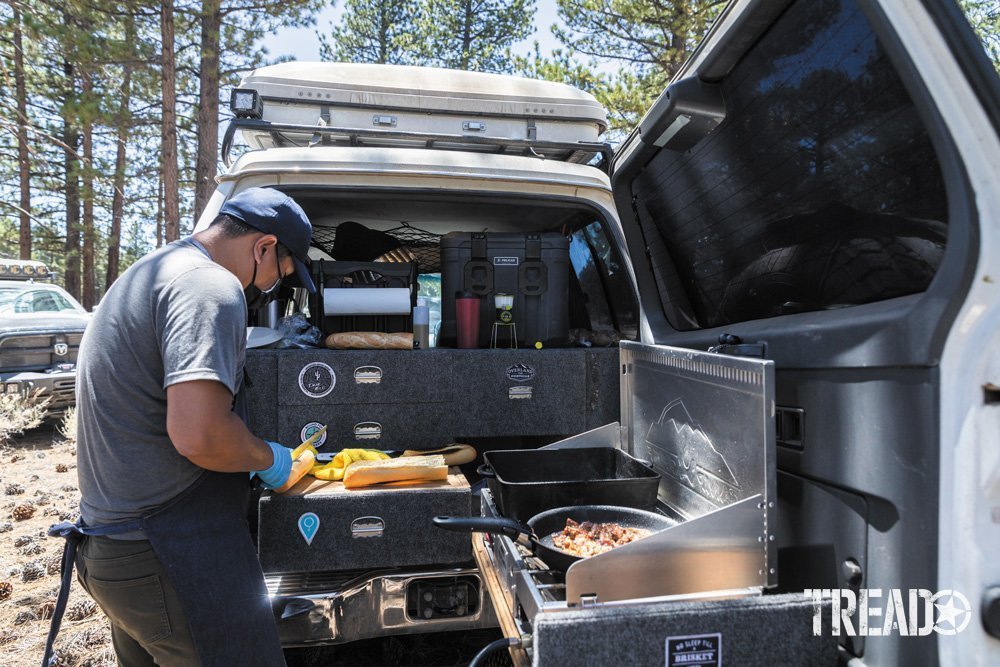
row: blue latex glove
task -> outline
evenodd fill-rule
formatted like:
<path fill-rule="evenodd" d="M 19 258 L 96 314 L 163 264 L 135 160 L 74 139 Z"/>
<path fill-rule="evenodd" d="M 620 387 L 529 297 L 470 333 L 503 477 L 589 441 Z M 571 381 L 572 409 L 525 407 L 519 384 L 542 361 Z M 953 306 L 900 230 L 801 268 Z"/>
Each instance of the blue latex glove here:
<path fill-rule="evenodd" d="M 265 441 L 271 449 L 273 457 L 273 463 L 267 469 L 255 471 L 256 476 L 261 480 L 266 488 L 271 489 L 279 488 L 286 483 L 290 475 L 292 468 L 292 450 L 278 443 Z"/>

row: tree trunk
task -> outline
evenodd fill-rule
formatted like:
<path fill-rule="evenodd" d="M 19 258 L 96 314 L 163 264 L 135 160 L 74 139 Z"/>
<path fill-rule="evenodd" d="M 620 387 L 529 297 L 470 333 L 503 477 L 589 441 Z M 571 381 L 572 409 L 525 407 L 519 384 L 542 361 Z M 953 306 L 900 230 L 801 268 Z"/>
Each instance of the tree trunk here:
<path fill-rule="evenodd" d="M 202 0 L 201 29 L 200 88 L 199 94 L 197 159 L 195 176 L 196 182 L 194 210 L 194 226 L 199 218 L 214 190 L 217 162 L 219 101 L 220 31 L 222 17 L 219 0 Z"/>
<path fill-rule="evenodd" d="M 388 62 L 389 48 L 389 26 L 388 11 L 385 2 L 379 2 L 379 30 L 378 63 L 385 64 Z"/>
<path fill-rule="evenodd" d="M 472 4 L 471 0 L 465 0 L 464 7 L 464 21 L 462 39 L 461 60 L 460 69 L 465 70 L 469 69 L 471 54 L 471 34 L 473 18 L 472 11 Z"/>
<path fill-rule="evenodd" d="M 14 73 L 16 94 L 17 119 L 18 163 L 20 195 L 20 212 L 19 255 L 21 259 L 31 259 L 32 252 L 31 221 L 30 164 L 27 130 L 28 122 L 26 106 L 26 89 L 22 40 L 21 17 L 15 5 L 13 10 L 14 36 Z"/>
<path fill-rule="evenodd" d="M 121 223 L 123 215 L 128 133 L 131 126 L 131 115 L 129 109 L 131 97 L 131 78 L 133 65 L 135 34 L 135 17 L 129 11 L 126 16 L 125 42 L 129 51 L 123 66 L 120 103 L 116 121 L 117 127 L 116 158 L 113 185 L 112 216 L 109 243 L 105 289 L 109 288 L 118 277 L 120 262 L 121 232 Z"/>
<path fill-rule="evenodd" d="M 161 0 L 161 54 L 162 76 L 161 80 L 162 102 L 161 149 L 161 172 L 163 176 L 164 234 L 164 240 L 169 243 L 179 238 L 179 180 L 177 154 L 176 94 L 175 85 L 174 34 L 173 0 Z"/>
<path fill-rule="evenodd" d="M 70 61 L 64 61 L 63 68 L 65 79 L 65 100 L 62 112 L 64 125 L 63 130 L 65 181 L 66 235 L 65 250 L 65 272 L 64 281 L 65 289 L 76 299 L 80 299 L 80 201 L 78 165 L 79 132 L 76 126 L 75 98 L 75 67 Z"/>
<path fill-rule="evenodd" d="M 162 247 L 163 229 L 163 205 L 164 185 L 162 169 L 158 175 L 157 203 L 156 220 L 156 235 L 155 244 L 157 248 Z"/>
<path fill-rule="evenodd" d="M 95 243 L 94 218 L 94 172 L 95 162 L 94 158 L 93 125 L 90 108 L 93 104 L 92 95 L 92 74 L 86 66 L 82 71 L 82 99 L 87 108 L 83 113 L 82 134 L 82 145 L 84 159 L 82 173 L 82 192 L 83 214 L 82 218 L 83 240 L 82 263 L 82 286 L 81 303 L 87 310 L 91 310 L 96 302 L 94 248 Z"/>

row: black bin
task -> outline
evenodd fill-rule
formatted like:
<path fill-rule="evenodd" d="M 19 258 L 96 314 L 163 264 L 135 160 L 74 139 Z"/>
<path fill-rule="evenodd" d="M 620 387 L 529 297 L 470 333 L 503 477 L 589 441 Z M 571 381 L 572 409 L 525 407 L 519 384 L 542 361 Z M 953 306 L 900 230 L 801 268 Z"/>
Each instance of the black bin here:
<path fill-rule="evenodd" d="M 517 347 L 529 348 L 540 342 L 547 346 L 561 346 L 567 344 L 569 327 L 568 290 L 569 264 L 569 240 L 558 233 L 529 234 L 452 232 L 441 238 L 442 318 L 438 346 L 455 347 L 457 338 L 455 298 L 456 292 L 472 292 L 480 296 L 479 347 L 489 347 L 492 326 L 496 318 L 494 296 L 499 293 L 514 295 L 513 317 L 516 325 Z M 508 347 L 506 329 L 498 338 L 498 347 Z"/>
<path fill-rule="evenodd" d="M 524 521 L 543 511 L 557 507 L 580 505 L 613 505 L 648 510 L 655 509 L 660 476 L 650 466 L 615 447 L 521 450 L 498 450 L 486 452 L 478 473 L 485 478 L 501 513 L 505 516 Z"/>

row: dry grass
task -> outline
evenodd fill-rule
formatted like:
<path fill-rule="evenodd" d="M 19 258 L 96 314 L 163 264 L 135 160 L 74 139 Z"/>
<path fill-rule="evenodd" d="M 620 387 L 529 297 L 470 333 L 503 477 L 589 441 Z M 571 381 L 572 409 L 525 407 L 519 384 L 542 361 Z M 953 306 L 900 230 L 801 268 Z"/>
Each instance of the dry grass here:
<path fill-rule="evenodd" d="M 21 435 L 30 430 L 39 427 L 45 419 L 47 412 L 48 399 L 39 400 L 37 392 L 29 395 L 0 393 L 0 447 L 9 443 L 11 439 Z"/>
<path fill-rule="evenodd" d="M 76 472 L 75 447 L 58 435 L 50 422 L 41 428 L 26 430 L 21 437 L 10 437 L 0 449 L 0 582 L 9 582 L 12 588 L 10 596 L 0 602 L 0 663 L 12 667 L 36 667 L 41 662 L 51 614 L 59 584 L 58 563 L 63 549 L 63 539 L 46 537 L 47 526 L 62 520 L 74 520 L 78 510 L 79 496 Z M 107 621 L 78 583 L 74 581 L 68 608 L 56 646 L 61 665 L 69 667 L 109 667 L 115 664 Z M 15 521 L 11 515 L 14 506 L 30 502 L 36 510 L 30 519 Z M 18 491 L 20 486 L 23 492 L 5 496 L 6 490 Z"/>
<path fill-rule="evenodd" d="M 58 432 L 66 443 L 73 447 L 77 445 L 77 417 L 75 406 L 67 409 L 63 416 L 58 428 Z"/>

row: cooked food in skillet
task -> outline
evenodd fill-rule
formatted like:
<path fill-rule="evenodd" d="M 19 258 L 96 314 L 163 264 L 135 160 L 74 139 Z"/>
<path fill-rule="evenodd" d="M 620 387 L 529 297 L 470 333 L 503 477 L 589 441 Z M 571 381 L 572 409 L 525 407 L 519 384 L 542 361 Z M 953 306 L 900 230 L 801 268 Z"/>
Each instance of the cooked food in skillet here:
<path fill-rule="evenodd" d="M 604 553 L 614 548 L 645 537 L 651 534 L 651 530 L 631 527 L 624 527 L 618 523 L 598 523 L 586 521 L 579 523 L 568 517 L 565 528 L 561 531 L 553 534 L 553 545 L 558 548 L 572 555 L 584 558 Z"/>

